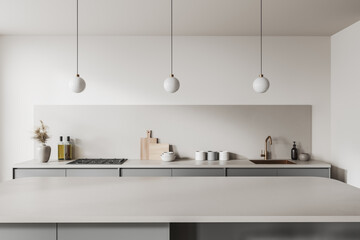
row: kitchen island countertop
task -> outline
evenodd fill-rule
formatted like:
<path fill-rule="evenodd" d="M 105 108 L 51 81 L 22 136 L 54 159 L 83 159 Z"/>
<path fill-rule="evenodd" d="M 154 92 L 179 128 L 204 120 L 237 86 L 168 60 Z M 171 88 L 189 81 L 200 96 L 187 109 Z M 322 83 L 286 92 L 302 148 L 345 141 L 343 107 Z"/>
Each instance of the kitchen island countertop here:
<path fill-rule="evenodd" d="M 359 189 L 338 181 L 324 178 L 308 177 L 227 177 L 209 178 L 203 177 L 193 178 L 189 177 L 177 178 L 166 177 L 138 178 L 23 178 L 0 183 L 0 223 L 137 223 L 202 222 L 327 222 L 360 222 L 360 193 Z"/>

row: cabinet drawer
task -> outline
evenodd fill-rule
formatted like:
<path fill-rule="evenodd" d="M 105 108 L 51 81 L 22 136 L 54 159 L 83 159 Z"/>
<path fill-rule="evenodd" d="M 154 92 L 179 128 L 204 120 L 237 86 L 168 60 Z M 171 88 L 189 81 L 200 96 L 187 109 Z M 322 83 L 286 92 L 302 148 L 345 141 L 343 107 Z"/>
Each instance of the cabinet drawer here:
<path fill-rule="evenodd" d="M 65 169 L 14 169 L 14 178 L 33 177 L 65 177 Z"/>
<path fill-rule="evenodd" d="M 69 177 L 119 177 L 119 169 L 66 169 L 66 176 Z"/>
<path fill-rule="evenodd" d="M 150 177 L 167 176 L 171 177 L 171 169 L 153 169 L 147 168 L 145 169 L 121 169 L 121 176 L 124 177 Z"/>
<path fill-rule="evenodd" d="M 56 240 L 56 224 L 43 224 L 45 223 L 37 224 L 32 224 L 28 223 L 22 224 L 15 224 L 11 223 L 11 224 L 2 223 L 1 225 L 0 223 L 0 239 L 5 240 Z"/>
<path fill-rule="evenodd" d="M 181 169 L 175 168 L 177 169 L 172 169 L 172 176 L 194 176 L 192 177 L 200 176 L 198 177 L 205 176 L 225 176 L 225 170 L 221 168 L 216 168 L 198 169 Z"/>
<path fill-rule="evenodd" d="M 330 170 L 327 168 L 321 168 L 313 169 L 303 168 L 301 169 L 297 168 L 294 168 L 290 169 L 278 169 L 278 176 L 309 176 L 322 177 L 329 178 L 330 176 Z"/>
<path fill-rule="evenodd" d="M 230 168 L 228 169 L 227 170 L 227 176 L 277 176 L 277 169 L 261 168 L 244 168 L 240 169 L 234 168 Z"/>

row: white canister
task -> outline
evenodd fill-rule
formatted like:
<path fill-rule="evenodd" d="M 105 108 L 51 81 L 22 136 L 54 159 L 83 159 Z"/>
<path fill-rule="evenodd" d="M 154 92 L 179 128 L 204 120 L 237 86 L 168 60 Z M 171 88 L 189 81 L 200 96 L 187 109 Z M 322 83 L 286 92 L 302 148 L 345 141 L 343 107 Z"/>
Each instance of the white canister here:
<path fill-rule="evenodd" d="M 230 160 L 229 159 L 229 155 L 230 155 L 228 151 L 220 151 L 219 154 L 219 160 L 224 161 Z"/>
<path fill-rule="evenodd" d="M 208 151 L 207 154 L 207 160 L 209 161 L 213 161 L 218 160 L 218 154 L 219 154 L 218 152 Z"/>
<path fill-rule="evenodd" d="M 195 154 L 195 160 L 202 161 L 206 160 L 207 158 L 207 152 L 203 151 L 196 151 Z"/>

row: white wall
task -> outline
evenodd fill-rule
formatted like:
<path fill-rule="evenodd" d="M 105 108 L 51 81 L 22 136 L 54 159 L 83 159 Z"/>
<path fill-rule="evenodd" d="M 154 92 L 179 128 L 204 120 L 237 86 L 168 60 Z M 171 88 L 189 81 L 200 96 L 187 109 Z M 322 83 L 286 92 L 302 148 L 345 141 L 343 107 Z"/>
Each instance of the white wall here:
<path fill-rule="evenodd" d="M 82 36 L 80 40 L 80 74 L 86 79 L 88 86 L 85 92 L 79 95 L 68 92 L 67 81 L 75 75 L 75 38 L 70 36 L 5 36 L 0 39 L 0 179 L 9 179 L 11 175 L 10 167 L 14 163 L 30 159 L 33 155 L 33 143 L 30 138 L 33 127 L 33 106 L 47 104 L 206 104 L 306 104 L 313 105 L 312 149 L 314 158 L 329 160 L 330 132 L 330 37 L 265 37 L 264 42 L 264 73 L 271 81 L 271 87 L 268 93 L 261 95 L 253 93 L 252 80 L 258 76 L 259 42 L 258 37 L 175 37 L 175 75 L 181 80 L 181 90 L 173 95 L 165 93 L 162 87 L 163 80 L 169 75 L 169 43 L 167 37 L 150 37 Z"/>
<path fill-rule="evenodd" d="M 360 86 L 360 76 L 359 72 L 360 62 L 360 21 L 332 36 L 331 39 L 331 138 L 332 160 L 335 167 L 334 172 L 338 178 L 343 180 L 352 185 L 360 187 L 360 157 L 359 153 L 360 147 L 360 96 L 359 92 Z"/>

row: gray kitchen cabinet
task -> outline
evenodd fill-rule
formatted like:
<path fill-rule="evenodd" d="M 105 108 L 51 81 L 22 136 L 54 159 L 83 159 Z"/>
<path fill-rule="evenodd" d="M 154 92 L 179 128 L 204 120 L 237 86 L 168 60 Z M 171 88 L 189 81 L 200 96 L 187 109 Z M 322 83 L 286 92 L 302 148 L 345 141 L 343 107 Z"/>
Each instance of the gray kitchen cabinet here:
<path fill-rule="evenodd" d="M 150 223 L 130 224 L 126 223 L 122 224 L 117 224 L 58 224 L 58 240 L 117 240 L 121 239 L 132 240 L 170 240 L 170 231 L 168 223 Z"/>
<path fill-rule="evenodd" d="M 2 224 L 4 223 L 0 224 L 0 239 L 3 240 L 56 240 L 56 224 Z"/>
<path fill-rule="evenodd" d="M 128 168 L 124 168 L 122 169 L 121 170 L 121 176 L 124 177 L 160 177 L 160 176 L 164 177 L 168 176 L 169 178 L 171 175 L 171 169 L 155 168 L 132 168 L 134 169 Z"/>
<path fill-rule="evenodd" d="M 114 177 L 167 177 L 174 176 L 174 177 L 187 176 L 245 176 L 310 176 L 330 178 L 330 168 L 172 168 L 124 168 L 120 169 L 116 168 L 77 168 L 57 169 L 41 168 L 43 169 L 15 168 L 13 171 L 13 178 L 34 177 Z"/>
<path fill-rule="evenodd" d="M 286 168 L 282 169 L 278 169 L 278 176 L 307 176 L 322 177 L 329 178 L 330 176 L 330 169 L 328 168 L 315 168 L 311 169 L 307 168 Z"/>
<path fill-rule="evenodd" d="M 28 177 L 65 177 L 66 175 L 66 170 L 64 169 L 27 169 L 23 168 L 25 169 L 14 169 L 13 176 L 14 179 Z"/>
<path fill-rule="evenodd" d="M 226 175 L 229 176 L 270 176 L 277 176 L 277 169 L 269 168 L 228 168 L 226 171 Z"/>
<path fill-rule="evenodd" d="M 119 169 L 105 169 L 99 168 L 97 169 L 66 169 L 66 176 L 69 177 L 119 177 L 120 173 L 119 174 Z"/>
<path fill-rule="evenodd" d="M 225 176 L 225 169 L 221 168 L 200 168 L 202 169 L 196 168 L 184 168 L 182 169 L 178 168 L 174 168 L 176 169 L 172 169 L 172 176 L 178 177 L 185 176 L 201 177 L 202 176 Z"/>

